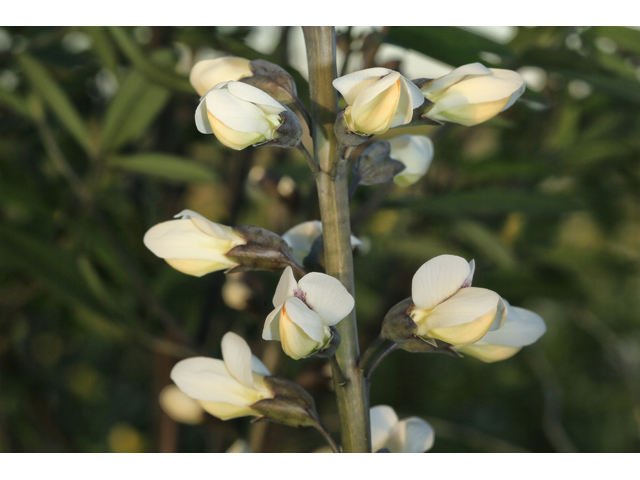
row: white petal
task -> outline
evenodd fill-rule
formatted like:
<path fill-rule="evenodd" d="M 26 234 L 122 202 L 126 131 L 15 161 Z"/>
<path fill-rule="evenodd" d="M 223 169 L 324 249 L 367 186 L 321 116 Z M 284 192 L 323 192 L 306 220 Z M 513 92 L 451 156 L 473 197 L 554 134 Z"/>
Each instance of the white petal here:
<path fill-rule="evenodd" d="M 331 276 L 316 272 L 312 272 L 304 276 L 299 283 L 299 287 L 304 293 L 306 302 L 320 317 L 324 325 L 331 326 L 336 324 L 348 315 L 353 310 L 355 302 L 353 298 L 339 280 Z"/>
<path fill-rule="evenodd" d="M 433 258 L 421 266 L 413 277 L 412 286 L 412 298 L 417 308 L 427 310 L 431 309 L 453 295 L 462 287 L 470 272 L 470 268 L 469 263 L 462 257 L 450 255 L 442 255 Z"/>
<path fill-rule="evenodd" d="M 212 134 L 213 132 L 208 118 L 206 105 L 203 98 L 201 99 L 195 112 L 195 120 L 196 126 L 199 132 L 205 134 Z"/>
<path fill-rule="evenodd" d="M 319 315 L 308 308 L 303 301 L 296 297 L 292 297 L 287 299 L 283 307 L 283 316 L 285 315 L 294 323 L 303 330 L 305 334 L 309 336 L 313 341 L 318 342 L 322 341 L 324 336 L 324 325 Z"/>
<path fill-rule="evenodd" d="M 448 88 L 457 83 L 468 76 L 476 76 L 491 75 L 491 70 L 478 63 L 473 63 L 456 68 L 448 74 L 435 80 L 428 88 L 423 90 L 426 92 L 432 92 L 437 95 L 440 90 Z"/>
<path fill-rule="evenodd" d="M 432 448 L 435 438 L 433 427 L 426 421 L 418 417 L 410 417 L 399 421 L 393 431 L 388 445 L 391 453 L 422 453 L 427 451 Z"/>
<path fill-rule="evenodd" d="M 429 137 L 418 135 L 403 135 L 389 140 L 391 146 L 391 150 L 390 154 L 391 158 L 401 161 L 405 165 L 405 169 L 398 175 L 417 175 L 422 176 L 429 170 L 434 153 L 434 149 L 433 144 Z"/>
<path fill-rule="evenodd" d="M 333 87 L 340 92 L 345 99 L 348 105 L 352 105 L 358 95 L 362 90 L 378 80 L 382 77 L 392 72 L 392 70 L 384 68 L 373 68 L 369 69 L 361 70 L 338 78 L 333 81 Z"/>
<path fill-rule="evenodd" d="M 293 297 L 295 291 L 298 287 L 298 285 L 293 274 L 291 267 L 287 266 L 283 272 L 276 289 L 273 299 L 273 305 L 277 308 L 285 302 L 287 298 Z"/>
<path fill-rule="evenodd" d="M 236 405 L 246 405 L 257 401 L 256 392 L 246 388 L 230 375 L 222 360 L 203 357 L 193 357 L 178 362 L 171 371 L 171 378 L 182 391 L 192 398 L 199 400 L 229 403 Z"/>
<path fill-rule="evenodd" d="M 272 107 L 274 112 L 279 113 L 285 111 L 286 109 L 283 105 L 268 94 L 256 87 L 242 82 L 229 82 L 227 86 L 229 92 L 236 97 L 245 101 L 258 105 L 268 107 Z"/>
<path fill-rule="evenodd" d="M 372 452 L 376 452 L 386 446 L 392 431 L 398 422 L 398 418 L 393 408 L 387 405 L 379 405 L 370 409 L 371 438 L 372 442 Z"/>
<path fill-rule="evenodd" d="M 469 287 L 461 290 L 446 301 L 438 305 L 429 313 L 428 318 L 429 329 L 440 327 L 451 327 L 465 324 L 473 321 L 491 311 L 496 311 L 501 297 L 496 293 L 487 289 L 473 287 Z M 493 316 L 490 321 L 493 322 Z"/>
<path fill-rule="evenodd" d="M 227 56 L 215 59 L 210 59 L 197 62 L 193 67 L 190 73 L 190 82 L 199 95 L 203 95 L 220 83 L 230 81 L 234 81 L 253 75 L 250 66 L 250 61 L 243 58 Z"/>
<path fill-rule="evenodd" d="M 263 329 L 262 338 L 266 340 L 275 340 L 279 341 L 281 340 L 279 332 L 279 324 L 280 316 L 282 308 L 282 304 L 275 309 L 270 313 L 266 319 L 265 324 Z"/>
<path fill-rule="evenodd" d="M 509 306 L 508 313 L 503 327 L 497 330 L 488 332 L 478 343 L 485 344 L 498 345 L 510 347 L 520 347 L 532 344 L 540 338 L 546 331 L 546 326 L 544 320 L 537 313 L 522 308 Z"/>
<path fill-rule="evenodd" d="M 290 248 L 299 250 L 309 252 L 313 243 L 322 233 L 322 225 L 321 221 L 316 220 L 304 222 L 293 227 L 282 235 L 283 240 L 288 244 Z"/>
<path fill-rule="evenodd" d="M 252 354 L 250 348 L 244 339 L 238 335 L 232 332 L 227 332 L 223 337 L 221 342 L 222 354 L 225 365 L 230 375 L 242 384 L 248 388 L 254 388 L 252 369 Z"/>
<path fill-rule="evenodd" d="M 353 109 L 354 111 L 372 101 L 376 97 L 392 86 L 397 83 L 401 75 L 397 72 L 391 71 L 391 72 L 365 88 L 361 90 L 353 104 Z"/>
<path fill-rule="evenodd" d="M 205 411 L 222 420 L 227 420 L 244 416 L 257 415 L 257 413 L 246 406 L 219 402 L 199 401 L 200 405 Z"/>
<path fill-rule="evenodd" d="M 213 89 L 205 96 L 206 108 L 211 115 L 216 118 L 230 129 L 234 131 L 249 133 L 257 132 L 265 136 L 270 135 L 273 129 L 272 125 L 268 120 L 266 114 L 257 106 L 250 102 L 238 98 L 234 96 L 225 88 L 221 89 Z"/>

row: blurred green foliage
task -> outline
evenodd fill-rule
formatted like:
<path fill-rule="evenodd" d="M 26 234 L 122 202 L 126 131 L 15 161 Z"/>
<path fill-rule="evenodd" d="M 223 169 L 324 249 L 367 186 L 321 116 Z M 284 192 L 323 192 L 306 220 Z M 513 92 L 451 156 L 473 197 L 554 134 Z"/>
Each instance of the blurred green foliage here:
<path fill-rule="evenodd" d="M 221 336 L 230 329 L 244 336 L 277 374 L 296 380 L 315 396 L 327 427 L 338 434 L 337 413 L 323 361 L 293 361 L 279 353 L 279 344 L 259 339 L 279 274 L 263 272 L 226 276 L 220 272 L 197 279 L 176 272 L 142 246 L 146 229 L 188 207 L 222 224 L 253 224 L 281 233 L 302 221 L 319 218 L 313 180 L 299 151 L 264 148 L 233 152 L 195 130 L 193 115 L 198 99 L 186 79 L 193 61 L 213 50 L 247 58 L 267 58 L 293 73 L 303 102 L 309 89 L 293 58 L 301 36 L 297 28 L 272 29 L 273 41 L 255 40 L 260 31 L 250 28 L 110 28 L 12 27 L 0 31 L 0 451 L 224 451 L 241 436 L 265 451 L 311 451 L 323 445 L 317 433 L 240 419 L 224 422 L 211 418 L 201 426 L 177 426 L 160 410 L 157 399 L 175 361 L 194 352 L 219 358 Z M 345 72 L 372 66 L 390 44 L 409 49 L 452 66 L 479 61 L 492 68 L 522 69 L 531 84 L 521 101 L 495 119 L 478 126 L 411 127 L 388 132 L 383 138 L 405 133 L 426 134 L 434 140 L 436 154 L 430 172 L 414 187 L 360 187 L 353 202 L 354 231 L 369 247 L 356 256 L 356 296 L 362 349 L 375 338 L 386 310 L 410 294 L 411 278 L 419 266 L 437 254 L 450 253 L 476 259 L 475 285 L 497 291 L 513 304 L 536 311 L 547 321 L 547 335 L 509 360 L 493 364 L 432 354 L 393 353 L 373 375 L 372 405 L 389 404 L 402 416 L 419 415 L 431 421 L 436 431 L 435 451 L 538 451 L 627 452 L 640 450 L 640 30 L 619 27 L 517 28 L 508 41 L 498 42 L 473 31 L 450 27 L 398 27 L 370 30 L 341 28 L 337 42 Z M 401 56 L 385 65 L 404 71 Z"/>

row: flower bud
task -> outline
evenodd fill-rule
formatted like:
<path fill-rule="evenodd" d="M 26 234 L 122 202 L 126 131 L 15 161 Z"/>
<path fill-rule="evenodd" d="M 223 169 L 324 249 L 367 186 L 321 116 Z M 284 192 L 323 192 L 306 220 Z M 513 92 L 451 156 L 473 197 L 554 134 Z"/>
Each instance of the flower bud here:
<path fill-rule="evenodd" d="M 189 79 L 193 87 L 200 96 L 204 95 L 210 90 L 220 83 L 232 81 L 237 81 L 243 78 L 252 76 L 253 72 L 250 66 L 251 62 L 244 58 L 229 56 L 219 58 L 204 60 L 196 63 L 192 68 Z"/>
<path fill-rule="evenodd" d="M 506 305 L 497 293 L 486 289 L 470 287 L 475 264 L 460 257 L 449 255 L 441 255 L 430 260 L 420 267 L 414 276 L 412 283 L 412 299 L 416 306 L 409 314 L 418 327 L 416 334 L 424 339 L 435 338 L 456 346 L 469 345 L 481 339 L 490 329 L 495 330 L 504 324 L 506 313 Z"/>
<path fill-rule="evenodd" d="M 325 274 L 314 272 L 307 274 L 297 283 L 294 277 L 291 268 L 287 267 L 282 275 L 273 298 L 274 309 L 267 317 L 263 331 L 263 339 L 280 341 L 286 354 L 296 360 L 307 357 L 332 347 L 332 340 L 335 336 L 331 328 L 348 315 L 354 309 L 354 299 L 338 280 Z"/>
<path fill-rule="evenodd" d="M 411 121 L 414 109 L 420 106 L 424 101 L 424 97 L 415 85 L 399 73 L 385 68 L 371 68 L 352 73 L 338 78 L 333 81 L 333 85 L 344 97 L 348 105 L 344 112 L 346 124 L 349 130 L 361 135 L 381 134 L 391 128 L 406 124 Z"/>
<path fill-rule="evenodd" d="M 148 230 L 144 237 L 144 244 L 157 256 L 164 259 L 170 265 L 177 270 L 187 274 L 199 277 L 215 271 L 230 269 L 238 266 L 238 262 L 232 260 L 225 255 L 235 247 L 248 242 L 230 227 L 209 221 L 201 215 L 190 210 L 185 210 L 174 216 L 180 218 L 161 223 Z"/>
<path fill-rule="evenodd" d="M 359 155 L 354 163 L 353 170 L 354 178 L 359 178 L 359 184 L 366 185 L 389 183 L 394 180 L 394 176 L 406 168 L 402 162 L 390 158 L 391 144 L 387 141 L 378 141 L 369 146 Z"/>
<path fill-rule="evenodd" d="M 199 277 L 215 271 L 224 270 L 236 272 L 250 270 L 279 270 L 289 265 L 299 268 L 286 242 L 276 234 L 258 227 L 247 225 L 241 225 L 233 228 L 210 221 L 201 215 L 190 210 L 185 210 L 176 215 L 179 219 L 168 221 L 154 226 L 146 233 L 143 242 L 152 252 L 177 270 L 187 274 Z"/>
<path fill-rule="evenodd" d="M 401 187 L 405 187 L 416 183 L 429 169 L 434 153 L 433 144 L 429 137 L 418 135 L 403 135 L 389 140 L 390 146 L 390 157 L 395 160 L 400 161 L 405 168 L 397 174 L 392 181 Z"/>
<path fill-rule="evenodd" d="M 517 72 L 503 69 L 488 69 L 478 62 L 457 68 L 446 75 L 437 79 L 425 82 L 421 79 L 414 81 L 421 85 L 420 89 L 426 98 L 435 104 L 424 114 L 435 121 L 448 121 L 468 126 L 472 126 L 488 120 L 511 106 L 523 93 L 526 87 L 523 79 Z"/>
<path fill-rule="evenodd" d="M 197 424 L 202 422 L 204 415 L 204 411 L 198 402 L 185 394 L 175 385 L 167 385 L 160 393 L 159 398 L 159 402 L 162 409 L 170 418 L 177 422 L 188 424 Z"/>
<path fill-rule="evenodd" d="M 524 346 L 530 345 L 539 339 L 546 331 L 546 326 L 543 319 L 533 311 L 518 307 L 513 307 L 505 300 L 508 311 L 504 325 L 499 329 L 487 332 L 479 341 L 467 346 L 455 348 L 462 353 L 473 356 L 485 362 L 490 363 L 507 359 L 513 356 Z"/>
<path fill-rule="evenodd" d="M 249 347 L 244 339 L 229 331 L 224 336 L 221 343 L 223 360 L 203 357 L 188 358 L 177 363 L 171 371 L 171 378 L 182 392 L 199 402 L 205 411 L 223 420 L 250 415 L 258 416 L 263 415 L 251 406 L 261 400 L 275 397 L 266 380 L 270 376 L 270 372 L 258 358 L 252 355 Z"/>
<path fill-rule="evenodd" d="M 393 408 L 387 405 L 379 405 L 370 409 L 372 452 L 387 451 L 391 453 L 422 453 L 431 449 L 435 441 L 434 429 L 428 422 L 418 417 L 409 417 L 400 421 Z"/>
<path fill-rule="evenodd" d="M 195 119 L 198 130 L 202 133 L 208 134 L 213 133 L 221 143 L 236 150 L 241 150 L 252 145 L 261 145 L 267 143 L 274 146 L 287 147 L 295 146 L 299 142 L 302 135 L 302 127 L 296 116 L 286 107 L 258 88 L 239 82 L 225 82 L 215 86 L 203 96 L 196 110 Z"/>

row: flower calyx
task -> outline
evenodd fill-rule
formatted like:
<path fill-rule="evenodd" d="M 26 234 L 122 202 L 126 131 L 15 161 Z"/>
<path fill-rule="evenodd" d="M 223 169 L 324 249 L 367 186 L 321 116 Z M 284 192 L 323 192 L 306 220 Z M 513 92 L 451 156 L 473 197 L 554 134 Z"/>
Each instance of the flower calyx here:
<path fill-rule="evenodd" d="M 297 91 L 295 83 L 291 75 L 281 67 L 275 64 L 262 59 L 257 59 L 249 62 L 249 67 L 254 75 L 242 78 L 238 80 L 258 88 L 267 93 L 281 103 L 286 104 L 294 102 L 297 98 Z"/>
<path fill-rule="evenodd" d="M 391 183 L 396 175 L 406 168 L 405 164 L 390 157 L 391 147 L 390 141 L 382 140 L 374 143 L 368 147 L 359 155 L 354 163 L 353 170 L 354 178 L 359 178 L 359 183 L 363 185 L 367 185 Z"/>

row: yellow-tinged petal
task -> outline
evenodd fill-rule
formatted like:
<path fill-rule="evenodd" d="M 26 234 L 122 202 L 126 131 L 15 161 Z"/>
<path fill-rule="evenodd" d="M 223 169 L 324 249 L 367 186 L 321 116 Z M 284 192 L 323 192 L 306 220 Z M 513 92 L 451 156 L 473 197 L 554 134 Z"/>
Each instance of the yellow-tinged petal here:
<path fill-rule="evenodd" d="M 223 420 L 227 420 L 244 416 L 260 416 L 256 412 L 249 407 L 220 402 L 199 401 L 199 403 L 204 410 L 214 416 Z"/>
<path fill-rule="evenodd" d="M 298 324 L 291 319 L 284 305 L 280 316 L 279 331 L 283 350 L 287 355 L 296 360 L 309 356 L 323 346 L 323 342 L 315 340 L 308 335 Z M 321 326 L 322 324 L 318 317 Z"/>
<path fill-rule="evenodd" d="M 198 402 L 185 394 L 176 385 L 167 385 L 161 392 L 159 396 L 159 402 L 164 412 L 175 421 L 187 424 L 197 424 L 201 422 L 204 417 L 202 408 Z"/>
<path fill-rule="evenodd" d="M 472 344 L 455 349 L 463 354 L 475 357 L 486 363 L 492 363 L 510 358 L 516 354 L 523 347 L 509 347 L 500 345 L 478 344 Z"/>
<path fill-rule="evenodd" d="M 400 97 L 400 81 L 399 79 L 373 99 L 356 109 L 355 104 L 350 111 L 351 123 L 353 125 L 356 132 L 369 135 L 374 134 L 380 134 L 386 132 L 390 126 L 397 109 Z M 349 116 L 347 120 L 349 123 Z"/>
<path fill-rule="evenodd" d="M 212 130 L 218 140 L 226 146 L 236 150 L 241 150 L 254 144 L 263 142 L 272 138 L 267 139 L 263 133 L 259 132 L 241 132 L 230 128 L 215 117 L 208 111 L 207 117 Z"/>

